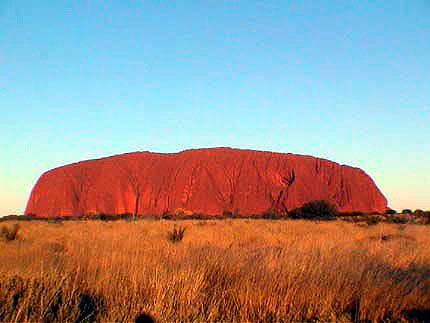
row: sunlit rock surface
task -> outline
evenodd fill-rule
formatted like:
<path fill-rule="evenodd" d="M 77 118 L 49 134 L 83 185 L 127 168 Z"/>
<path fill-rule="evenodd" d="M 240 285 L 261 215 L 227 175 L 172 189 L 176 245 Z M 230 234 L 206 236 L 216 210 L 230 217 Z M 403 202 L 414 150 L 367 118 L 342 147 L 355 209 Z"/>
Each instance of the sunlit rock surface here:
<path fill-rule="evenodd" d="M 260 214 L 268 210 L 274 210 L 283 213 L 311 200 L 327 200 L 335 204 L 340 211 L 383 212 L 387 209 L 387 201 L 370 177 L 360 169 L 309 156 L 227 148 L 210 148 L 190 150 L 169 154 L 146 152 L 136 152 L 80 162 L 49 170 L 39 178 L 30 196 L 25 213 L 43 217 L 52 216 L 69 216 L 100 213 L 111 214 L 128 213 L 142 215 L 160 215 L 166 212 L 173 213 L 179 210 L 185 214 L 200 213 L 210 215 L 218 215 L 225 211 L 238 212 L 243 215 Z"/>

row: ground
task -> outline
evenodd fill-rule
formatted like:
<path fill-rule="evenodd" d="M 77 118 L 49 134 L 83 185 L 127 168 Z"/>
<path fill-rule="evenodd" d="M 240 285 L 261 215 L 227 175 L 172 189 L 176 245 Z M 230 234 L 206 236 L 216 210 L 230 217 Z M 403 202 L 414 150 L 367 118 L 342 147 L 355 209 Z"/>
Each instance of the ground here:
<path fill-rule="evenodd" d="M 184 321 L 189 322 L 219 322 L 340 321 L 425 320 L 430 308 L 430 226 L 424 225 L 347 223 L 343 221 L 317 222 L 297 220 L 228 220 L 200 220 L 168 221 L 164 220 L 112 221 L 21 222 L 17 240 L 0 242 L 0 321 L 77 322 L 134 321 L 139 314 L 148 313 L 158 322 Z M 183 240 L 173 243 L 168 238 L 168 232 L 174 228 L 186 227 Z M 2 222 L 0 226 L 10 226 L 15 222 Z"/>

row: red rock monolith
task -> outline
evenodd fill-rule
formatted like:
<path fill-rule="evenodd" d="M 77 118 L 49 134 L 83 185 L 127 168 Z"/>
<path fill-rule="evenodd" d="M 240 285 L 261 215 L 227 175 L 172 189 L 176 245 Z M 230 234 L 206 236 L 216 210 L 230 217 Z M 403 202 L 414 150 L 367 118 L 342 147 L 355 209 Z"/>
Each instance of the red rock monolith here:
<path fill-rule="evenodd" d="M 209 215 L 219 215 L 225 211 L 238 212 L 243 215 L 260 214 L 268 210 L 275 210 L 282 213 L 302 205 L 310 200 L 326 200 L 334 204 L 341 212 L 384 212 L 387 208 L 387 201 L 370 177 L 361 169 L 338 164 L 324 159 L 301 155 L 226 148 L 208 148 L 182 151 L 178 153 L 168 153 L 136 152 L 80 162 L 49 170 L 39 178 L 31 193 L 25 213 L 42 217 L 57 216 L 74 216 L 92 214 L 117 214 L 160 215 L 166 212 L 173 213 L 180 211 L 186 214 L 197 213 Z"/>

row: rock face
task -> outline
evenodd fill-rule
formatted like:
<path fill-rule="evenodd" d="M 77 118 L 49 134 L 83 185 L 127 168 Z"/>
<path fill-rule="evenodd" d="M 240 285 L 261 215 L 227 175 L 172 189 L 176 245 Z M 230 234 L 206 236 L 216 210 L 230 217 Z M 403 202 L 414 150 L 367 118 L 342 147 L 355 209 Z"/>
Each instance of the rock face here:
<path fill-rule="evenodd" d="M 342 165 L 326 160 L 309 156 L 225 148 L 207 148 L 166 154 L 146 152 L 138 152 L 79 162 L 50 170 L 41 176 L 33 189 L 24 214 L 34 214 L 41 217 L 54 216 L 68 216 L 103 213 L 110 214 L 128 213 L 142 215 L 160 215 L 165 212 L 174 213 L 181 209 L 185 214 L 200 213 L 210 215 L 222 214 L 225 210 L 242 214 L 259 214 L 271 209 L 283 213 L 311 200 L 327 200 L 335 204 L 340 211 L 383 212 L 387 209 L 387 201 L 370 177 L 360 169 Z"/>

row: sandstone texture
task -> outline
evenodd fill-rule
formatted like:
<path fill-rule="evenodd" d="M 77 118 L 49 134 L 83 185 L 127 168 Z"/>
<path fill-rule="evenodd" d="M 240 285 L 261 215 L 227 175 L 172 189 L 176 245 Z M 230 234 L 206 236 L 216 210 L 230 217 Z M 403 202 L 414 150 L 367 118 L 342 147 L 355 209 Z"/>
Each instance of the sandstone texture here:
<path fill-rule="evenodd" d="M 25 213 L 42 217 L 55 216 L 73 216 L 91 214 L 117 214 L 128 213 L 140 215 L 156 215 L 179 212 L 186 214 L 200 213 L 208 215 L 219 215 L 225 211 L 238 212 L 243 215 L 258 214 L 271 210 L 283 213 L 312 200 L 327 200 L 336 205 L 341 212 L 385 212 L 388 202 L 370 177 L 360 169 L 309 156 L 227 148 L 208 148 L 182 151 L 178 153 L 169 153 L 135 152 L 75 163 L 50 170 L 41 175 L 31 193 Z"/>

